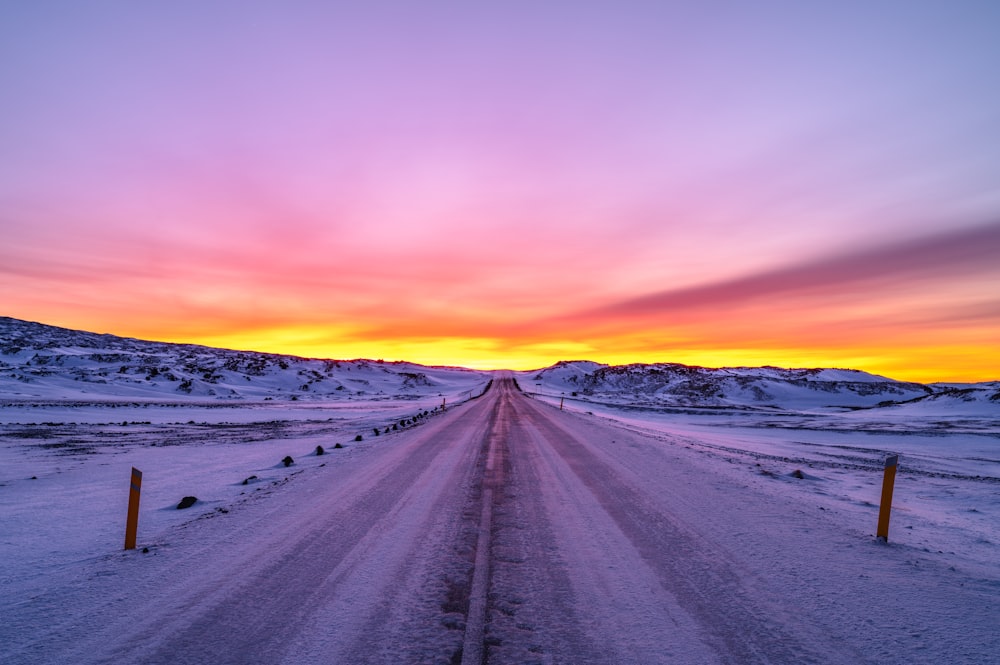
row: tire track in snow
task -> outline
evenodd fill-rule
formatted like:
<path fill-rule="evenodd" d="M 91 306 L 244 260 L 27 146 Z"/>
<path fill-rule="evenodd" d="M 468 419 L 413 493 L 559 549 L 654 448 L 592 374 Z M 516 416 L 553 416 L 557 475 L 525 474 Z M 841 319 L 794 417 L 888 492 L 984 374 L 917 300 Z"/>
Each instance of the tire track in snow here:
<path fill-rule="evenodd" d="M 623 660 L 588 629 L 594 618 L 586 601 L 573 594 L 573 578 L 578 580 L 587 573 L 569 566 L 553 529 L 553 518 L 563 523 L 570 518 L 566 511 L 548 512 L 543 497 L 545 486 L 553 482 L 527 428 L 518 416 L 516 407 L 511 407 L 506 414 L 510 423 L 509 434 L 505 441 L 507 481 L 495 507 L 490 602 L 488 617 L 489 637 L 486 662 L 491 665 L 535 663 L 573 663 L 577 665 L 593 665 L 617 662 L 642 662 Z"/>
<path fill-rule="evenodd" d="M 594 497 L 552 449 L 523 410 L 524 398 L 516 394 L 508 382 L 499 382 L 506 395 L 499 420 L 507 425 L 502 442 L 506 478 L 502 489 L 494 490 L 490 542 L 490 581 L 482 658 L 478 653 L 469 662 L 491 665 L 561 663 L 588 665 L 622 663 L 715 662 L 714 653 L 700 642 L 695 624 L 664 591 L 652 591 L 659 583 Z"/>
<path fill-rule="evenodd" d="M 302 521 L 308 528 L 261 554 L 261 560 L 246 571 L 227 571 L 215 588 L 204 589 L 175 607 L 167 621 L 146 626 L 115 651 L 117 657 L 141 656 L 143 663 L 220 663 L 281 662 L 297 649 L 312 663 L 316 647 L 309 640 L 325 641 L 330 648 L 349 650 L 353 662 L 384 662 L 373 656 L 367 634 L 356 644 L 360 626 L 323 626 L 324 635 L 302 637 L 303 627 L 310 624 L 313 615 L 347 592 L 361 603 L 354 610 L 356 623 L 373 614 L 377 622 L 382 598 L 393 595 L 388 580 L 413 574 L 412 566 L 427 564 L 422 552 L 436 545 L 428 542 L 429 520 L 436 514 L 449 514 L 463 502 L 463 476 L 468 474 L 479 452 L 469 445 L 477 439 L 466 435 L 481 425 L 483 408 L 472 406 L 446 421 L 441 421 L 423 432 L 413 432 L 418 441 L 402 445 L 388 466 L 373 470 L 364 490 L 340 505 L 327 497 L 309 511 L 315 519 Z M 439 634 L 437 650 L 447 652 L 446 631 L 438 623 L 424 629 L 424 634 L 411 636 L 411 642 L 435 641 L 426 634 Z M 373 559 L 382 566 L 366 584 L 361 578 L 371 575 Z M 369 588 L 372 597 L 357 597 L 358 588 Z M 403 544 L 388 542 L 394 536 L 404 540 Z M 453 438 L 447 435 L 451 430 L 461 433 Z"/>
<path fill-rule="evenodd" d="M 496 398 L 486 442 L 486 459 L 482 477 L 481 508 L 475 554 L 475 561 L 469 597 L 466 626 L 461 655 L 461 665 L 483 665 L 486 656 L 485 631 L 491 572 L 493 517 L 495 494 L 503 491 L 504 477 L 505 440 L 508 432 L 507 420 L 504 416 L 507 408 L 507 390 L 502 390 Z"/>
<path fill-rule="evenodd" d="M 829 662 L 829 658 L 818 655 L 785 627 L 768 618 L 766 609 L 754 602 L 752 591 L 745 588 L 739 573 L 729 567 L 723 557 L 713 555 L 708 548 L 709 544 L 689 528 L 661 510 L 639 490 L 625 482 L 605 461 L 591 451 L 570 431 L 560 426 L 555 419 L 557 412 L 550 412 L 527 400 L 517 402 L 518 415 L 523 424 L 538 433 L 539 443 L 554 452 L 614 522 L 648 566 L 656 573 L 660 584 L 700 626 L 704 641 L 715 651 L 720 663 L 762 662 L 793 663 Z"/>

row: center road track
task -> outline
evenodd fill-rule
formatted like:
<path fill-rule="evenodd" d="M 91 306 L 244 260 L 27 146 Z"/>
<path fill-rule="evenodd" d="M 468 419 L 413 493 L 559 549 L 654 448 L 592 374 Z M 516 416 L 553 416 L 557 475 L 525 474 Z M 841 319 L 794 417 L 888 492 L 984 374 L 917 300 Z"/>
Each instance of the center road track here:
<path fill-rule="evenodd" d="M 526 398 L 509 376 L 500 375 L 486 395 L 327 471 L 295 482 L 279 507 L 276 497 L 226 519 L 197 524 L 207 544 L 154 560 L 136 589 L 111 588 L 90 612 L 113 610 L 120 619 L 58 626 L 52 630 L 82 639 L 93 662 L 196 663 L 602 663 L 791 663 L 864 661 L 775 604 L 775 595 L 761 592 L 759 576 L 744 570 L 701 533 L 686 510 L 686 520 L 676 516 L 661 482 L 619 462 L 597 443 L 622 432 Z M 55 657 L 38 646 L 38 663 Z"/>
<path fill-rule="evenodd" d="M 509 381 L 498 384 L 504 405 L 501 417 L 509 423 L 503 446 L 507 480 L 499 501 L 495 500 L 486 663 L 781 663 L 862 662 L 860 655 L 829 644 L 830 639 L 762 601 L 756 588 L 745 587 L 756 577 L 743 570 L 693 525 L 676 516 L 659 479 L 631 472 L 594 442 L 621 434 L 520 395 Z"/>

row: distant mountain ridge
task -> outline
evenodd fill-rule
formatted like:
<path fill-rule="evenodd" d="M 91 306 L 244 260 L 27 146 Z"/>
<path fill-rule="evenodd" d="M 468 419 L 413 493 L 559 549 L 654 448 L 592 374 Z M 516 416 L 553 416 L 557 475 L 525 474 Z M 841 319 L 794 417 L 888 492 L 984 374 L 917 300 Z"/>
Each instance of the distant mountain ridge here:
<path fill-rule="evenodd" d="M 533 387 L 547 393 L 598 399 L 602 401 L 670 407 L 698 407 L 767 409 L 793 408 L 799 410 L 831 408 L 850 409 L 884 408 L 928 402 L 941 405 L 948 401 L 1000 411 L 1000 382 L 972 384 L 925 384 L 899 381 L 857 370 L 820 368 L 814 369 L 786 369 L 774 367 L 756 367 L 707 368 L 673 363 L 638 364 L 611 366 L 589 361 L 562 361 L 548 368 L 519 374 L 529 390 Z"/>
<path fill-rule="evenodd" d="M 481 386 L 489 380 L 491 374 L 463 368 L 428 367 L 411 363 L 364 360 L 326 360 L 257 352 L 228 350 L 195 345 L 154 342 L 67 329 L 0 316 L 0 397 L 22 399 L 109 399 L 113 398 L 154 399 L 340 399 L 363 395 L 369 398 L 391 394 L 395 399 L 439 394 L 437 390 Z"/>
<path fill-rule="evenodd" d="M 415 399 L 448 390 L 471 390 L 485 385 L 492 373 L 456 367 L 429 367 L 407 362 L 312 359 L 295 356 L 148 341 L 67 329 L 0 316 L 0 399 L 106 400 L 125 399 L 174 400 L 320 400 L 387 397 Z M 949 412 L 1000 413 L 1000 381 L 971 384 L 924 384 L 900 381 L 851 369 L 786 369 L 774 367 L 708 368 L 671 363 L 635 364 L 615 366 L 577 359 L 530 372 L 516 372 L 525 390 L 633 406 L 762 409 L 908 409 L 931 406 Z"/>

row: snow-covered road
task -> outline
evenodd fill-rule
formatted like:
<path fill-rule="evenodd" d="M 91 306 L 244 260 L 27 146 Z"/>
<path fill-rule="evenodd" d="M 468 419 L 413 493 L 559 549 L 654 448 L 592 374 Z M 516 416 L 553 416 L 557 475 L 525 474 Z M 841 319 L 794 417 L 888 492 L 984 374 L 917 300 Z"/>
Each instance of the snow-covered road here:
<path fill-rule="evenodd" d="M 411 431 L 300 475 L 274 492 L 174 528 L 146 554 L 136 551 L 83 562 L 32 597 L 5 604 L 0 647 L 3 662 L 279 663 L 913 663 L 1000 662 L 1000 590 L 995 579 L 953 570 L 942 559 L 875 541 L 850 516 L 809 504 L 809 499 L 682 443 L 651 437 L 587 414 L 569 413 L 522 395 L 509 377 L 502 377 L 484 397 L 456 407 Z"/>

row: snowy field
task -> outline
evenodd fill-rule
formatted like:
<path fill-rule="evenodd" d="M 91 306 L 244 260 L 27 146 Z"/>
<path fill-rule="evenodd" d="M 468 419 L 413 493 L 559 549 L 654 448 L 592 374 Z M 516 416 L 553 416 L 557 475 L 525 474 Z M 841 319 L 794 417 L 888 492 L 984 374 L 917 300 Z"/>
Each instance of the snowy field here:
<path fill-rule="evenodd" d="M 121 546 L 132 466 L 143 472 L 140 512 L 140 543 L 157 541 L 172 527 L 227 509 L 255 494 L 266 494 L 300 474 L 362 453 L 372 445 L 389 445 L 400 433 L 440 414 L 443 401 L 454 406 L 474 394 L 463 387 L 420 399 L 337 402 L 228 404 L 76 402 L 4 403 L 0 411 L 0 514 L 4 520 L 0 540 L 0 560 L 5 561 L 0 586 L 11 592 L 24 585 L 44 587 L 47 575 L 82 561 L 103 556 Z M 188 510 L 176 510 L 177 503 L 185 496 L 196 496 L 199 502 Z M 288 455 L 295 461 L 287 468 L 281 461 Z M 324 455 L 316 455 L 317 446 L 324 447 Z"/>
<path fill-rule="evenodd" d="M 514 375 L 529 401 L 507 388 L 475 400 L 492 383 L 490 373 L 367 361 L 318 361 L 115 340 L 64 333 L 27 347 L 7 341 L 0 389 L 0 662 L 41 663 L 58 656 L 104 663 L 87 651 L 154 654 L 153 662 L 170 662 L 174 647 L 197 653 L 215 629 L 205 625 L 185 643 L 199 616 L 270 621 L 232 598 L 298 608 L 286 587 L 305 594 L 313 575 L 338 592 L 309 611 L 313 633 L 277 621 L 274 640 L 295 639 L 297 647 L 277 647 L 284 662 L 322 662 L 334 651 L 389 663 L 404 653 L 452 653 L 465 617 L 447 608 L 475 540 L 487 449 L 500 455 L 496 516 L 485 626 L 495 643 L 487 662 L 572 662 L 685 662 L 735 662 L 761 648 L 776 662 L 1000 663 L 1000 474 L 1000 383 L 921 386 L 846 370 L 708 369 L 667 366 L 612 368 L 581 361 Z M 875 541 L 884 458 L 900 455 L 888 545 Z M 143 471 L 137 552 L 122 552 L 131 467 Z M 128 593 L 133 584 L 157 600 L 159 610 Z M 153 612 L 132 631 L 127 609 Z M 705 584 L 732 589 L 732 598 L 705 592 Z M 175 507 L 184 496 L 198 497 L 191 509 Z M 300 568 L 266 581 L 293 560 Z M 245 639 L 235 632 L 220 654 Z M 436 655 L 411 662 L 444 662 Z M 106 619 L 119 606 L 126 616 Z"/>
<path fill-rule="evenodd" d="M 899 455 L 890 525 L 891 546 L 928 557 L 966 574 L 991 580 L 1000 589 L 1000 403 L 980 400 L 965 402 L 939 400 L 875 409 L 849 409 L 791 403 L 787 409 L 749 409 L 635 406 L 599 393 L 575 396 L 558 383 L 535 380 L 535 373 L 518 373 L 525 392 L 550 404 L 610 421 L 636 432 L 659 438 L 666 446 L 679 444 L 726 467 L 741 480 L 771 483 L 776 491 L 799 497 L 815 508 L 847 514 L 861 532 L 875 535 L 886 457 Z"/>
<path fill-rule="evenodd" d="M 253 495 L 264 494 L 302 472 L 358 453 L 437 413 L 443 404 L 455 405 L 483 392 L 491 377 L 486 373 L 463 369 L 366 360 L 324 360 L 136 340 L 65 329 L 0 316 L 0 560 L 4 561 L 0 587 L 12 594 L 24 584 L 45 587 L 47 574 L 105 554 L 123 539 L 128 486 L 133 466 L 144 472 L 139 533 L 148 542 L 172 526 L 224 509 Z M 200 499 L 194 508 L 177 511 L 176 504 L 187 495 Z M 316 457 L 317 445 L 332 454 Z M 280 463 L 287 456 L 294 458 L 293 467 Z"/>
<path fill-rule="evenodd" d="M 729 621 L 752 619 L 753 641 L 781 654 L 783 638 L 811 644 L 807 659 L 774 662 L 938 662 L 945 651 L 958 663 L 993 663 L 1000 638 L 985 628 L 1000 609 L 1000 458 L 997 420 L 965 413 L 950 426 L 940 412 L 879 421 L 853 413 L 674 412 L 571 398 L 536 385 L 532 397 L 555 411 L 564 400 L 565 431 L 588 448 L 594 487 L 605 486 L 599 468 L 616 468 L 608 492 L 639 492 L 643 512 L 661 501 L 688 524 L 682 541 L 648 541 L 689 594 L 698 588 L 702 574 L 741 574 L 739 598 L 687 600 L 711 614 L 692 616 L 722 634 L 723 645 L 707 649 L 703 633 L 675 603 L 659 618 L 654 609 L 665 603 L 630 543 L 609 524 L 587 538 L 586 530 L 609 520 L 583 485 L 569 484 L 554 453 L 540 467 L 524 437 L 511 451 L 516 489 L 518 474 L 528 474 L 500 518 L 523 520 L 547 505 L 524 529 L 556 539 L 547 545 L 509 540 L 520 532 L 501 530 L 496 559 L 492 595 L 520 599 L 520 621 L 505 626 L 503 613 L 490 624 L 510 653 L 531 656 L 526 626 L 543 626 L 570 611 L 599 622 L 607 642 L 563 636 L 548 647 L 568 653 L 581 648 L 581 662 L 615 662 L 613 654 L 639 654 L 634 662 L 669 662 L 686 654 L 696 662 L 729 662 L 745 646 L 727 645 Z M 458 394 L 445 397 L 453 407 L 442 413 L 435 398 L 352 404 L 161 405 L 65 404 L 4 405 L 2 425 L 2 594 L 0 639 L 19 646 L 13 662 L 46 662 L 44 616 L 92 625 L 91 613 L 108 609 L 107 589 L 154 584 L 137 567 L 140 556 L 156 557 L 168 571 L 192 557 L 210 569 L 186 572 L 180 587 L 186 595 L 236 563 L 252 572 L 256 540 L 273 541 L 284 529 L 273 516 L 301 512 L 305 500 L 330 482 L 345 483 L 346 496 L 356 497 L 371 477 L 415 454 L 414 442 L 468 408 Z M 884 456 L 901 454 L 888 546 L 874 542 Z M 150 554 L 121 552 L 130 466 L 144 470 L 138 545 Z M 428 601 L 420 595 L 394 601 L 404 625 L 412 624 Z M 534 474 L 551 473 L 540 505 L 526 493 Z M 155 627 L 175 610 L 163 608 L 144 643 L 155 645 L 166 633 Z M 560 571 L 573 570 L 572 599 L 561 599 Z M 670 639 L 663 638 L 662 618 L 680 622 Z M 199 497 L 194 507 L 177 511 L 176 503 L 187 494 Z M 380 662 L 392 662 L 392 637 L 386 636 Z M 412 541 L 384 545 L 396 558 Z M 414 627 L 406 638 L 436 639 Z M 83 655 L 69 644 L 61 644 L 57 653 Z M 422 504 L 395 509 L 425 515 Z M 377 596 L 355 606 L 385 605 Z M 838 646 L 836 633 L 857 634 Z M 526 570 L 520 562 L 549 562 Z M 433 580 L 445 564 L 430 565 Z M 566 500 L 583 512 L 568 512 Z M 886 601 L 892 617 L 878 609 Z"/>

